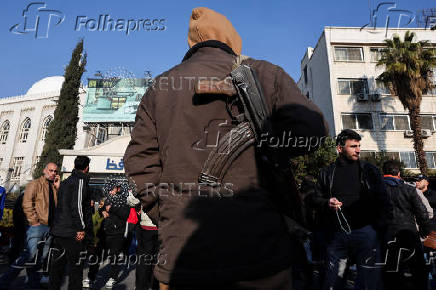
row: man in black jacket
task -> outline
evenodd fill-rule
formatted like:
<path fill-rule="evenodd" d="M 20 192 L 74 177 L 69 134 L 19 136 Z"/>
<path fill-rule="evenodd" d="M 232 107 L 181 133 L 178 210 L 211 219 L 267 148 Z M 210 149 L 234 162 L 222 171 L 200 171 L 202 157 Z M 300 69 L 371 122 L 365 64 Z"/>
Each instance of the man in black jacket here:
<path fill-rule="evenodd" d="M 380 271 L 374 266 L 377 256 L 378 239 L 374 227 L 380 226 L 378 216 L 386 203 L 384 186 L 381 174 L 375 166 L 359 160 L 361 136 L 353 130 L 345 129 L 337 136 L 336 144 L 339 155 L 336 161 L 325 168 L 321 169 L 318 181 L 316 194 L 312 196 L 311 201 L 323 216 L 324 227 L 328 233 L 326 246 L 327 258 L 327 265 L 324 289 L 332 289 L 337 283 L 337 277 L 342 276 L 339 270 L 339 264 L 345 262 L 351 257 L 356 263 L 358 267 L 358 275 L 357 282 L 360 289 L 381 289 Z"/>
<path fill-rule="evenodd" d="M 426 236 L 427 232 L 428 214 L 426 208 L 417 194 L 415 188 L 405 184 L 401 178 L 400 173 L 400 162 L 391 160 L 384 163 L 383 168 L 387 194 L 390 206 L 387 217 L 387 231 L 386 235 L 387 247 L 387 257 L 385 269 L 386 274 L 385 285 L 386 289 L 401 289 L 408 282 L 404 280 L 403 270 L 406 268 L 412 273 L 413 289 L 427 289 L 427 280 L 428 274 L 425 270 L 425 263 L 423 250 L 419 235 Z M 419 225 L 420 233 L 418 234 L 416 223 Z"/>
<path fill-rule="evenodd" d="M 61 183 L 58 194 L 58 204 L 56 210 L 55 218 L 51 233 L 54 237 L 53 245 L 54 249 L 51 259 L 50 276 L 50 289 L 55 290 L 61 288 L 66 263 L 70 268 L 68 289 L 82 289 L 83 267 L 83 261 L 80 259 L 82 250 L 84 252 L 84 245 L 83 241 L 86 233 L 92 233 L 92 222 L 90 203 L 89 180 L 89 167 L 90 159 L 86 156 L 77 156 L 74 162 L 74 169 L 69 177 Z"/>

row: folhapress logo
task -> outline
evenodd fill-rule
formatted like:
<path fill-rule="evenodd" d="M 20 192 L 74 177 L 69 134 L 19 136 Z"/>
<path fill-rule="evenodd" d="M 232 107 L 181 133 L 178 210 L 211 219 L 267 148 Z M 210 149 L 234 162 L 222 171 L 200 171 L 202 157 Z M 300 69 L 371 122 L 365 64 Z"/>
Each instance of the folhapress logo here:
<path fill-rule="evenodd" d="M 397 8 L 397 4 L 394 2 L 380 2 L 375 9 L 372 10 L 370 14 L 370 22 L 364 25 L 360 28 L 361 32 L 364 29 L 371 33 L 381 33 L 382 31 L 376 29 L 380 27 L 384 27 L 385 31 L 385 37 L 387 37 L 387 33 L 390 28 L 395 28 L 406 27 L 410 25 L 415 19 L 415 13 L 409 10 L 401 9 Z"/>
<path fill-rule="evenodd" d="M 49 31 L 51 26 L 56 26 L 62 23 L 65 19 L 65 15 L 59 10 L 47 9 L 47 5 L 43 2 L 32 2 L 24 9 L 22 14 L 23 18 L 22 22 L 14 25 L 9 29 L 11 33 L 18 34 L 32 34 L 33 32 L 35 38 L 39 39 L 44 38 L 48 38 Z"/>

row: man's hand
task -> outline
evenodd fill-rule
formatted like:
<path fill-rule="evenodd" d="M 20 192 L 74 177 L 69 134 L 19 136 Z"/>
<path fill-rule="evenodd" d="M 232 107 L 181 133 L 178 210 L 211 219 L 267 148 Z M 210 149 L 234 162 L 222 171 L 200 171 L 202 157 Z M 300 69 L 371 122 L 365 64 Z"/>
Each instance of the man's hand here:
<path fill-rule="evenodd" d="M 53 184 L 57 191 L 59 189 L 60 183 L 60 176 L 58 175 L 56 175 L 54 180 Z"/>
<path fill-rule="evenodd" d="M 109 214 L 105 211 L 103 211 L 102 214 L 104 218 L 110 217 L 109 216 Z"/>
<path fill-rule="evenodd" d="M 342 202 L 341 202 L 335 198 L 331 198 L 329 201 L 329 207 L 334 210 L 337 211 L 342 206 Z"/>
<path fill-rule="evenodd" d="M 85 232 L 83 231 L 79 231 L 81 232 L 77 232 L 76 236 L 76 240 L 78 241 L 82 241 L 85 235 Z"/>

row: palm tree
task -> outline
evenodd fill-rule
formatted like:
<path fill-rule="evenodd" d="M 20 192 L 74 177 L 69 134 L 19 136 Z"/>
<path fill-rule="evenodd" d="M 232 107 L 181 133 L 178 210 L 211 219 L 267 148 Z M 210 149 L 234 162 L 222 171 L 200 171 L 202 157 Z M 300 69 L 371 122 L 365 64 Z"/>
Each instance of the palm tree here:
<path fill-rule="evenodd" d="M 385 84 L 390 90 L 393 95 L 397 95 L 406 110 L 407 108 L 409 113 L 411 128 L 413 132 L 413 137 L 414 149 L 417 156 L 418 164 L 420 170 L 422 174 L 427 174 L 427 165 L 422 137 L 421 128 L 420 107 L 422 99 L 422 95 L 435 87 L 433 80 L 433 68 L 436 67 L 436 59 L 434 55 L 434 50 L 430 49 L 430 44 L 426 41 L 412 42 L 415 37 L 415 32 L 406 31 L 403 42 L 398 35 L 394 35 L 392 40 L 386 38 L 385 43 L 387 47 L 381 50 L 381 57 L 376 66 L 385 66 L 385 70 L 377 79 Z"/>

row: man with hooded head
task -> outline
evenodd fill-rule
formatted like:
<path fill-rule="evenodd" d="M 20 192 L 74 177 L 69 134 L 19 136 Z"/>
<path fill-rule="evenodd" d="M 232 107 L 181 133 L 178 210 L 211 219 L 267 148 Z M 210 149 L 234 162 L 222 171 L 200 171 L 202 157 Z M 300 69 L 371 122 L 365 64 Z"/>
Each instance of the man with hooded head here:
<path fill-rule="evenodd" d="M 135 183 L 137 193 L 142 202 L 142 208 L 159 227 L 158 236 L 161 243 L 154 273 L 161 284 L 161 289 L 212 289 L 212 285 L 218 289 L 290 289 L 290 268 L 292 252 L 290 238 L 281 215 L 270 197 L 274 194 L 264 183 L 254 144 L 243 150 L 228 168 L 221 183 L 212 186 L 198 181 L 203 165 L 220 138 L 236 126 L 237 120 L 229 114 L 238 110 L 224 94 L 195 94 L 195 83 L 205 79 L 223 79 L 229 75 L 238 59 L 252 68 L 256 74 L 269 110 L 272 128 L 282 137 L 282 132 L 292 136 L 281 149 L 290 156 L 302 155 L 319 146 L 314 141 L 326 135 L 326 126 L 320 110 L 300 93 L 295 83 L 282 68 L 265 61 L 241 57 L 242 40 L 229 20 L 224 16 L 208 8 L 200 7 L 194 9 L 190 18 L 188 36 L 189 49 L 181 63 L 156 78 L 153 87 L 148 90 L 139 105 L 130 143 L 124 157 L 126 173 Z M 312 148 L 299 144 L 295 145 L 295 138 L 303 139 L 313 137 Z"/>

